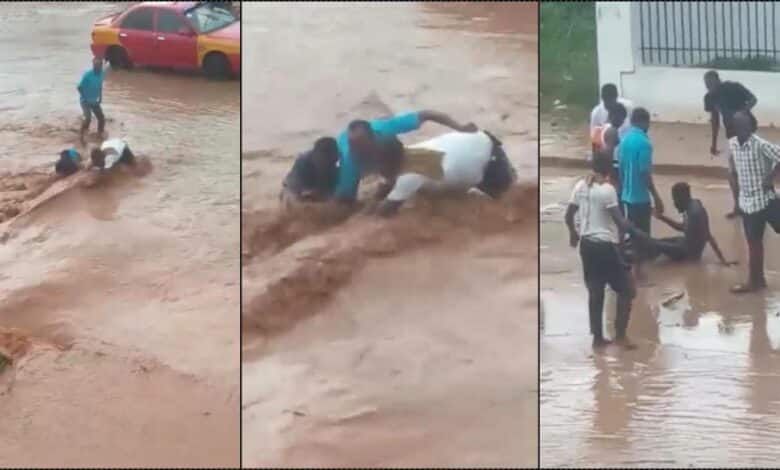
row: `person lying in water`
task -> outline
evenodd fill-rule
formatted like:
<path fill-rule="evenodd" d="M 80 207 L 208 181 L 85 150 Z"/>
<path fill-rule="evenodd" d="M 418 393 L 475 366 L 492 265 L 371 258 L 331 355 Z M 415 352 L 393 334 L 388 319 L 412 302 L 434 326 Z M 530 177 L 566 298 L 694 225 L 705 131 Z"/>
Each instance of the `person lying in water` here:
<path fill-rule="evenodd" d="M 283 186 L 280 198 L 283 204 L 288 205 L 307 201 L 318 202 L 328 199 L 332 194 L 336 185 L 338 174 L 338 166 L 339 154 L 336 140 L 330 137 L 320 137 L 314 144 L 313 148 L 305 152 L 298 157 L 283 182 Z"/>
<path fill-rule="evenodd" d="M 82 169 L 82 158 L 78 151 L 74 148 L 71 148 L 61 151 L 59 159 L 55 164 L 55 174 L 59 177 L 65 177 L 76 173 Z"/>
<path fill-rule="evenodd" d="M 726 260 L 710 230 L 708 214 L 700 200 L 692 198 L 690 186 L 684 182 L 678 182 L 673 186 L 671 191 L 674 205 L 682 215 L 684 221 L 678 222 L 662 214 L 654 214 L 656 218 L 660 220 L 679 232 L 683 232 L 684 236 L 671 237 L 659 239 L 652 238 L 646 239 L 642 242 L 648 245 L 648 255 L 653 259 L 663 254 L 673 261 L 700 260 L 705 247 L 709 243 L 721 263 L 726 266 L 731 266 L 738 263 Z"/>
<path fill-rule="evenodd" d="M 404 203 L 419 192 L 439 194 L 448 193 L 464 193 L 473 188 L 477 188 L 492 197 L 497 198 L 510 188 L 517 177 L 502 147 L 501 142 L 485 131 L 478 131 L 473 133 L 448 133 L 427 141 L 406 147 L 396 138 L 387 139 L 383 142 L 378 163 L 379 174 L 387 180 L 376 195 L 381 201 L 376 211 L 383 216 L 395 214 Z"/>
<path fill-rule="evenodd" d="M 356 120 L 351 122 L 346 130 L 338 135 L 337 142 L 339 153 L 339 170 L 337 182 L 334 192 L 334 198 L 340 202 L 350 204 L 357 200 L 360 179 L 376 170 L 376 156 L 380 151 L 379 147 L 383 140 L 392 138 L 419 129 L 424 122 L 435 122 L 460 132 L 477 132 L 477 127 L 472 123 L 462 124 L 445 114 L 437 111 L 423 110 L 423 111 L 401 114 L 386 118 L 370 120 Z"/>
<path fill-rule="evenodd" d="M 130 149 L 129 145 L 122 139 L 118 138 L 113 138 L 103 142 L 99 148 L 93 148 L 90 155 L 91 159 L 90 168 L 100 171 L 107 171 L 113 168 L 117 164 L 121 164 L 132 167 L 136 166 L 137 161 L 135 156 Z"/>

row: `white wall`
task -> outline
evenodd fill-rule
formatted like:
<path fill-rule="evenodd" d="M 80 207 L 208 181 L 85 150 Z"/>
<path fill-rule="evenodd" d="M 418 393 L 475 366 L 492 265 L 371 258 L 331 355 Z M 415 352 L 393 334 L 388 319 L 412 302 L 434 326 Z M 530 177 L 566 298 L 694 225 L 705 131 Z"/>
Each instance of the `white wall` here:
<path fill-rule="evenodd" d="M 597 2 L 596 7 L 599 80 L 600 85 L 611 82 L 617 85 L 622 95 L 632 100 L 637 105 L 646 107 L 657 121 L 670 122 L 678 121 L 696 123 L 706 123 L 709 118 L 703 110 L 703 97 L 705 90 L 702 77 L 706 69 L 648 65 L 642 65 L 640 49 L 638 2 Z M 754 111 L 761 126 L 780 124 L 780 73 L 724 70 L 719 72 L 722 79 L 741 82 L 757 96 L 759 102 Z"/>

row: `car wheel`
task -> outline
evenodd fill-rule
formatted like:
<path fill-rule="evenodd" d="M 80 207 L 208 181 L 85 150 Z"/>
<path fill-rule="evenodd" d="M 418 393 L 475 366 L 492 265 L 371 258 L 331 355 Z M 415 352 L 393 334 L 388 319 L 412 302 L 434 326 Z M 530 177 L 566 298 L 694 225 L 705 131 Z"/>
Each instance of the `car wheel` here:
<path fill-rule="evenodd" d="M 108 49 L 106 56 L 106 59 L 109 63 L 113 69 L 128 69 L 132 68 L 132 63 L 129 58 L 125 49 L 117 46 L 113 46 Z"/>
<path fill-rule="evenodd" d="M 230 67 L 227 57 L 220 53 L 212 52 L 205 57 L 203 64 L 203 68 L 206 76 L 212 79 L 225 79 L 231 76 Z"/>

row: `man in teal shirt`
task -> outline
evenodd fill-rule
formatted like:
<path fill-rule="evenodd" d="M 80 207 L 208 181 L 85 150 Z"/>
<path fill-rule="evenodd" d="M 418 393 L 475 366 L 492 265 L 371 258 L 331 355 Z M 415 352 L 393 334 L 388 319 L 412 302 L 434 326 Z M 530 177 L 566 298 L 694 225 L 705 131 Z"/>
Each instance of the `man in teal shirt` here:
<path fill-rule="evenodd" d="M 354 202 L 357 198 L 358 190 L 361 177 L 371 172 L 375 166 L 375 158 L 379 151 L 378 143 L 382 140 L 419 129 L 422 124 L 427 121 L 433 121 L 461 132 L 475 132 L 478 128 L 472 123 L 460 124 L 444 113 L 424 110 L 423 111 L 401 114 L 387 118 L 368 121 L 362 120 L 352 121 L 346 130 L 339 134 L 337 138 L 337 143 L 339 151 L 339 172 L 334 196 L 338 201 L 347 202 Z"/>
<path fill-rule="evenodd" d="M 652 176 L 652 156 L 653 148 L 647 133 L 650 125 L 650 116 L 647 110 L 641 107 L 634 109 L 631 115 L 631 127 L 622 139 L 618 149 L 619 169 L 621 185 L 621 200 L 624 205 L 626 216 L 638 229 L 649 236 L 652 216 L 651 195 L 655 206 L 656 211 L 659 215 L 663 213 L 663 203 L 656 190 Z M 637 257 L 636 264 L 638 277 L 640 276 L 639 269 L 640 262 L 645 256 L 645 250 L 641 248 L 641 243 L 637 243 Z"/>
<path fill-rule="evenodd" d="M 98 121 L 98 134 L 102 137 L 104 132 L 105 122 L 105 118 L 101 108 L 102 98 L 102 89 L 104 76 L 103 69 L 103 59 L 96 56 L 93 60 L 93 67 L 84 73 L 77 87 L 80 95 L 80 102 L 84 118 L 80 133 L 80 141 L 85 145 L 85 135 L 91 123 L 91 115 L 94 114 Z"/>

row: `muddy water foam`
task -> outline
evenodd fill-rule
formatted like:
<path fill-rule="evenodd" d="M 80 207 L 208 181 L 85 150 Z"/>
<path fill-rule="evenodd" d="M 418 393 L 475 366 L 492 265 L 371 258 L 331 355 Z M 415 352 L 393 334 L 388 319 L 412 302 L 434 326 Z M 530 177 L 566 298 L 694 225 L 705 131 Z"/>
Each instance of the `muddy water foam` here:
<path fill-rule="evenodd" d="M 482 4 L 318 4 L 246 4 L 243 13 L 245 38 L 245 71 L 259 80 L 245 90 L 243 169 L 244 212 L 243 241 L 243 458 L 246 465 L 421 466 L 429 465 L 536 466 L 537 430 L 536 349 L 537 340 L 536 215 L 536 5 Z M 474 195 L 457 202 L 417 202 L 392 220 L 318 213 L 280 215 L 276 204 L 279 184 L 297 152 L 309 145 L 314 138 L 339 131 L 350 119 L 378 117 L 400 110 L 438 109 L 487 128 L 504 139 L 507 151 L 520 172 L 523 184 L 499 204 Z M 420 132 L 403 138 L 411 144 L 444 131 L 435 125 L 426 125 Z"/>
<path fill-rule="evenodd" d="M 195 465 L 237 466 L 238 462 L 239 196 L 239 83 L 213 83 L 199 77 L 145 70 L 121 71 L 106 70 L 103 102 L 109 135 L 125 138 L 134 151 L 151 159 L 154 171 L 142 178 L 120 176 L 99 187 L 84 190 L 64 181 L 48 188 L 39 184 L 63 148 L 78 146 L 79 107 L 75 85 L 90 63 L 89 32 L 93 20 L 122 6 L 109 3 L 50 3 L 0 5 L 0 16 L 6 25 L 0 36 L 6 45 L 27 37 L 23 46 L 3 48 L 0 58 L 4 65 L 0 80 L 5 119 L 0 131 L 5 147 L 0 170 L 7 174 L 0 198 L 1 209 L 23 210 L 3 223 L 4 243 L 0 248 L 0 330 L 30 343 L 30 347 L 14 354 L 14 364 L 1 375 L 5 386 L 0 393 L 0 409 L 6 425 L 0 427 L 0 463 L 7 465 L 140 466 Z"/>

